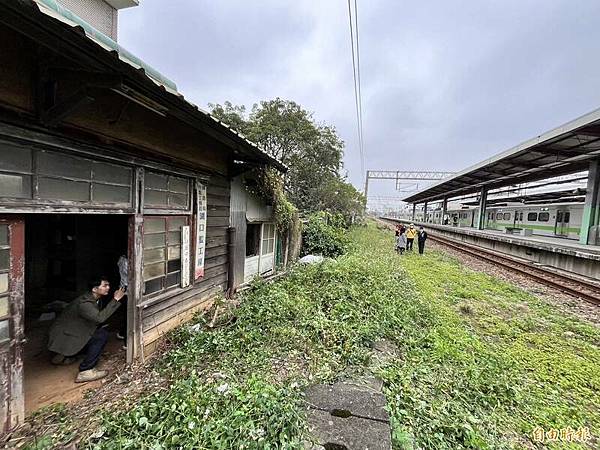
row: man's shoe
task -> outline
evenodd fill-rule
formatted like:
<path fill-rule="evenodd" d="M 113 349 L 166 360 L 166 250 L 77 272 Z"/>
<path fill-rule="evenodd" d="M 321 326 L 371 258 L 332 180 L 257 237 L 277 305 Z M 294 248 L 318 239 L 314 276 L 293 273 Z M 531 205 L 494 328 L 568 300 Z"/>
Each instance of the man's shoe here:
<path fill-rule="evenodd" d="M 98 370 L 92 367 L 92 369 L 81 371 L 78 374 L 75 381 L 76 383 L 80 383 L 92 381 L 97 380 L 103 378 L 108 375 L 108 371 L 102 370 Z"/>

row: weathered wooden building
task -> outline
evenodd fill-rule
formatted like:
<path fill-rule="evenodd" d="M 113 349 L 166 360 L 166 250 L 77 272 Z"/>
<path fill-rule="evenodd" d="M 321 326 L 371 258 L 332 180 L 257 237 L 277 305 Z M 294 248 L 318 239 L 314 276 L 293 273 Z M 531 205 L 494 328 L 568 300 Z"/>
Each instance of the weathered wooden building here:
<path fill-rule="evenodd" d="M 248 141 L 185 100 L 170 81 L 74 15 L 69 16 L 52 0 L 0 0 L 0 429 L 6 430 L 24 420 L 23 373 L 28 370 L 23 357 L 26 340 L 35 340 L 36 317 L 47 312 L 44 306 L 57 300 L 69 299 L 85 290 L 88 277 L 115 269 L 118 256 L 125 255 L 129 262 L 127 318 L 127 362 L 142 358 L 154 349 L 159 338 L 175 326 L 188 319 L 218 293 L 235 284 L 229 273 L 236 247 L 229 241 L 231 181 L 248 167 L 271 165 L 285 171 L 283 166 Z M 265 252 L 262 265 L 272 265 L 275 231 L 268 226 L 260 230 Z M 246 229 L 237 231 L 245 242 Z"/>

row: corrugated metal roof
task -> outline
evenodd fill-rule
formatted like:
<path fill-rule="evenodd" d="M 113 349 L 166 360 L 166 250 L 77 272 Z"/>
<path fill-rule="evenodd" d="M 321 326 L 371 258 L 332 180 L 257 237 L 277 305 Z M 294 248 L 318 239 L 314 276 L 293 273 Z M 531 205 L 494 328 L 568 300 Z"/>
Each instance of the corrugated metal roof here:
<path fill-rule="evenodd" d="M 600 108 L 507 150 L 491 158 L 487 159 L 405 198 L 404 201 L 411 203 L 440 200 L 446 197 L 454 197 L 476 192 L 483 187 L 490 189 L 549 178 L 587 170 L 591 159 L 600 157 Z"/>

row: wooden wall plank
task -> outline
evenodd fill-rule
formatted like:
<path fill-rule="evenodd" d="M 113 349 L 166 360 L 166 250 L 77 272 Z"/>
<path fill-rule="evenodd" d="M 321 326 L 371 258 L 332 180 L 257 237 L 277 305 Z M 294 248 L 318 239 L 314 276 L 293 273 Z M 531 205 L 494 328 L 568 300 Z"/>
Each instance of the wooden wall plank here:
<path fill-rule="evenodd" d="M 215 256 L 227 255 L 228 251 L 227 250 L 227 246 L 225 245 L 219 245 L 221 246 L 217 246 L 209 248 L 207 247 L 205 252 L 205 256 L 207 259 L 210 258 L 217 257 Z"/>
<path fill-rule="evenodd" d="M 224 286 L 226 286 L 227 276 L 226 274 L 213 278 L 210 282 L 202 286 L 200 290 L 195 290 L 193 295 L 185 295 L 173 297 L 160 303 L 151 306 L 143 310 L 143 329 L 145 333 L 182 312 L 203 302 L 209 297 L 211 297 L 223 291 Z"/>

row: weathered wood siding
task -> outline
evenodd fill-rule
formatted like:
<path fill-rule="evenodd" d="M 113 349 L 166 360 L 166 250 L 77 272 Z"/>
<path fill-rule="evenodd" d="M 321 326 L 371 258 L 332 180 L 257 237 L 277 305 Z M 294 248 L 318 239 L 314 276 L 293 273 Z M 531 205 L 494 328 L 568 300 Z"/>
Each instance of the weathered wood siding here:
<path fill-rule="evenodd" d="M 175 326 L 189 318 L 189 310 L 197 310 L 203 304 L 209 308 L 211 298 L 225 290 L 227 286 L 228 275 L 227 232 L 230 211 L 229 207 L 230 195 L 229 181 L 223 176 L 211 176 L 207 188 L 207 219 L 205 269 L 205 274 L 201 282 L 196 282 L 192 288 L 178 295 L 148 306 L 143 309 L 142 317 L 143 341 L 146 351 L 151 350 L 151 344 Z"/>

